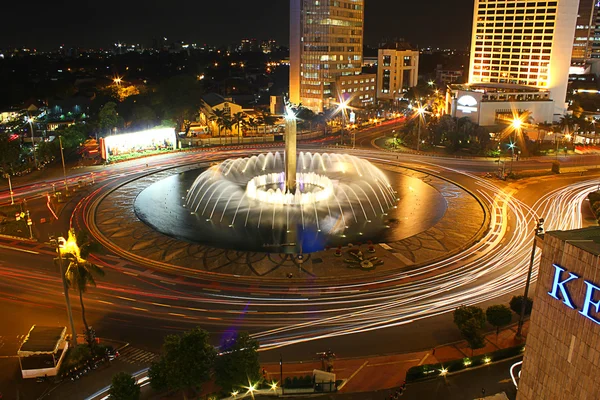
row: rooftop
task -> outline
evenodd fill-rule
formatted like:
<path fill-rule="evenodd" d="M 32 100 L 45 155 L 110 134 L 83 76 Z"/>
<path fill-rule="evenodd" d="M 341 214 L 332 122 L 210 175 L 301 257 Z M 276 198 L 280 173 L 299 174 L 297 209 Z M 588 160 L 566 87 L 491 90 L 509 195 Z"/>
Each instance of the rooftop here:
<path fill-rule="evenodd" d="M 549 92 L 545 89 L 529 86 L 512 84 L 504 83 L 472 83 L 470 84 L 453 84 L 449 86 L 453 90 L 478 91 L 490 93 L 506 93 L 525 92 L 529 93 L 536 92 Z"/>
<path fill-rule="evenodd" d="M 565 231 L 555 231 L 547 232 L 546 235 L 553 236 L 574 246 L 597 256 L 600 256 L 600 227 L 591 227 L 587 228 Z"/>
<path fill-rule="evenodd" d="M 18 352 L 20 356 L 27 356 L 36 353 L 38 354 L 43 353 L 55 353 L 61 341 L 64 340 L 66 333 L 66 327 L 58 327 L 38 326 L 34 325 L 30 330 L 25 340 L 21 346 Z"/>
<path fill-rule="evenodd" d="M 213 107 L 215 106 L 226 102 L 226 99 L 222 96 L 216 93 L 209 93 L 203 96 L 202 95 L 202 99 L 208 106 Z"/>

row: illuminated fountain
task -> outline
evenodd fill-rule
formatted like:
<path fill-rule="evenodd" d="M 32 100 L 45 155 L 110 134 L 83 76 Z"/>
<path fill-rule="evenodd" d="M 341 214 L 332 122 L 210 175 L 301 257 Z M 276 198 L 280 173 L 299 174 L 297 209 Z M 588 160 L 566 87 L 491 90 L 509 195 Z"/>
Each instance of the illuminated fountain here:
<path fill-rule="evenodd" d="M 302 249 L 302 239 L 313 234 L 318 237 L 316 249 L 332 243 L 331 237 L 346 238 L 349 232 L 355 237 L 380 229 L 389 209 L 395 206 L 397 199 L 394 191 L 382 171 L 367 161 L 350 155 L 302 152 L 296 155 L 296 119 L 288 113 L 286 120 L 286 149 L 283 155 L 278 152 L 243 158 L 227 160 L 208 169 L 198 176 L 185 197 L 185 206 L 191 214 L 210 223 L 212 227 L 242 229 L 264 237 L 266 231 L 269 238 L 264 247 L 290 246 Z"/>
<path fill-rule="evenodd" d="M 398 195 L 382 171 L 366 160 L 348 154 L 296 152 L 296 120 L 288 115 L 286 119 L 286 147 L 284 152 L 267 153 L 244 158 L 230 159 L 202 171 L 192 170 L 166 178 L 152 185 L 137 196 L 134 209 L 139 218 L 163 233 L 197 243 L 238 250 L 293 253 L 318 251 L 328 246 L 344 245 L 353 241 L 379 240 L 394 216 L 390 209 L 396 208 Z"/>
<path fill-rule="evenodd" d="M 185 205 L 190 212 L 214 223 L 231 227 L 238 225 L 245 227 L 268 227 L 290 233 L 299 226 L 303 229 L 315 229 L 319 232 L 342 235 L 352 226 L 363 226 L 386 215 L 387 211 L 395 205 L 396 195 L 381 170 L 365 160 L 347 154 L 307 153 L 302 152 L 298 155 L 299 163 L 296 178 L 296 191 L 292 193 L 285 188 L 284 156 L 277 152 L 245 158 L 231 159 L 208 169 L 197 178 L 185 198 Z"/>

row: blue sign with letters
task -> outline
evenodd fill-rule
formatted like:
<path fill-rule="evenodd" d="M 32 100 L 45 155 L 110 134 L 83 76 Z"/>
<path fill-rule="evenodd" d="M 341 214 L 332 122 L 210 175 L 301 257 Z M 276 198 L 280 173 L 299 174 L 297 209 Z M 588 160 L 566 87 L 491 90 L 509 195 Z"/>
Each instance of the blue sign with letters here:
<path fill-rule="evenodd" d="M 577 306 L 574 304 L 569 292 L 567 284 L 572 281 L 580 278 L 579 276 L 570 272 L 556 264 L 552 264 L 555 268 L 551 291 L 547 293 L 552 297 L 563 302 L 567 306 L 572 309 L 577 309 Z M 600 287 L 584 279 L 584 283 L 586 286 L 586 291 L 582 306 L 579 312 L 582 315 L 600 325 L 600 320 L 591 314 L 592 309 L 594 314 L 598 314 L 600 311 L 600 300 L 594 301 L 596 292 L 600 292 Z M 600 298 L 600 294 L 596 297 Z"/>

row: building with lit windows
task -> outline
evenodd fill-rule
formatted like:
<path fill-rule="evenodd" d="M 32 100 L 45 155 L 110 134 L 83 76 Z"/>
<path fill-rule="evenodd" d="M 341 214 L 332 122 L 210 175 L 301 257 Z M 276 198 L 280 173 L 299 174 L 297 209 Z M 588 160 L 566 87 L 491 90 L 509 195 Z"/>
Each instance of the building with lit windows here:
<path fill-rule="evenodd" d="M 386 100 L 395 101 L 403 97 L 403 93 L 409 88 L 416 86 L 418 79 L 419 57 L 419 51 L 411 48 L 407 45 L 403 43 L 396 43 L 379 49 L 378 53 L 377 86 L 377 98 L 380 100 Z"/>
<path fill-rule="evenodd" d="M 575 35 L 572 52 L 571 69 L 571 73 L 585 73 L 587 65 L 591 58 L 593 46 L 599 32 L 596 31 L 596 22 L 598 9 L 597 4 L 598 0 L 580 0 Z"/>
<path fill-rule="evenodd" d="M 579 0 L 531 1 L 505 0 L 475 0 L 469 80 L 472 84 L 485 83 L 510 84 L 528 86 L 548 90 L 554 103 L 554 120 L 564 113 L 569 71 L 579 5 Z"/>
<path fill-rule="evenodd" d="M 491 127 L 511 124 L 516 115 L 528 114 L 534 123 L 552 122 L 553 118 L 554 105 L 549 90 L 527 86 L 501 83 L 479 83 L 475 84 L 449 84 L 446 99 L 447 113 L 457 118 L 469 118 L 472 122 L 481 126 Z"/>
<path fill-rule="evenodd" d="M 353 75 L 339 76 L 335 83 L 335 92 L 339 94 L 340 98 L 348 102 L 349 107 L 362 108 L 375 104 L 376 96 L 376 74 L 361 74 L 359 75 Z"/>
<path fill-rule="evenodd" d="M 326 1 L 304 0 L 291 0 L 290 19 L 290 101 L 295 104 L 300 104 L 316 112 L 321 112 L 340 100 L 335 90 L 335 84 L 338 77 L 360 75 L 362 68 L 363 28 L 364 24 L 364 0 L 332 0 Z"/>

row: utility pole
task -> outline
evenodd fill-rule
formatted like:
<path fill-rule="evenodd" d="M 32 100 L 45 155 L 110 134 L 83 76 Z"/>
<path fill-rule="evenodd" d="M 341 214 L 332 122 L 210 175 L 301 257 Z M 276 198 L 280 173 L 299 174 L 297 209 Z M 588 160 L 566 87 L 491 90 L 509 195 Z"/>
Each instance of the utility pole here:
<path fill-rule="evenodd" d="M 282 396 L 284 393 L 284 389 L 283 372 L 283 367 L 282 356 L 280 353 L 280 380 L 281 384 Z"/>
<path fill-rule="evenodd" d="M 72 335 L 72 341 L 73 347 L 77 347 L 77 336 L 74 323 L 73 318 L 69 295 L 69 289 L 65 274 L 62 255 L 61 250 L 61 241 L 64 247 L 65 240 L 62 236 L 55 239 L 51 239 L 56 243 L 56 248 L 58 255 L 59 261 L 60 273 L 62 281 L 68 317 L 71 329 Z"/>
<path fill-rule="evenodd" d="M 65 195 L 68 195 L 68 189 L 65 164 L 63 149 L 62 142 L 62 138 L 59 134 L 59 142 L 61 155 L 63 171 L 65 187 Z"/>
<path fill-rule="evenodd" d="M 544 219 L 540 218 L 537 223 L 534 233 L 533 244 L 528 272 L 526 282 L 524 293 L 524 297 L 522 302 L 517 331 L 516 334 L 517 339 L 522 337 L 522 328 L 524 323 L 524 319 L 526 310 L 526 306 L 528 301 L 528 296 L 531 280 L 533 266 L 535 257 L 536 249 L 536 238 L 538 234 L 543 234 L 544 232 L 543 223 L 544 225 Z"/>
<path fill-rule="evenodd" d="M 33 118 L 30 116 L 28 116 L 28 121 L 30 126 L 32 142 L 33 156 L 34 160 L 34 164 L 37 169 L 38 165 L 35 150 L 35 142 L 34 135 L 33 122 Z"/>
<path fill-rule="evenodd" d="M 5 173 L 4 176 L 4 177 L 8 179 L 9 190 L 11 201 L 11 205 L 14 205 L 14 198 L 13 196 L 14 194 L 12 189 L 11 178 L 9 173 Z"/>

